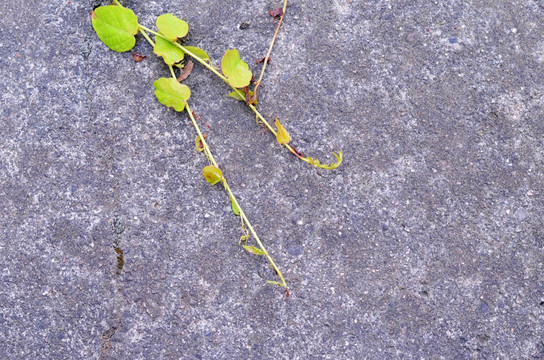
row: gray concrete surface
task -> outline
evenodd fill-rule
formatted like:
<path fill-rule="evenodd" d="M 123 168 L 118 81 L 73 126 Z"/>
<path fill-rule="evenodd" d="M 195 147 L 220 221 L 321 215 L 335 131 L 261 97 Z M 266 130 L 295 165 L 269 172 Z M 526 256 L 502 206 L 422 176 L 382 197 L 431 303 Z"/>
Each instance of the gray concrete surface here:
<path fill-rule="evenodd" d="M 91 29 L 89 13 L 99 0 L 9 0 L 0 2 L 0 359 L 544 359 L 544 201 L 544 1 L 484 1 L 292 0 L 261 92 L 260 107 L 267 118 L 279 117 L 291 133 L 295 146 L 306 154 L 330 161 L 330 152 L 343 149 L 346 162 L 336 171 L 317 170 L 297 161 L 265 134 L 244 105 L 224 96 L 230 89 L 198 65 L 189 79 L 193 108 L 211 127 L 209 141 L 235 191 L 265 243 L 285 273 L 291 289 L 290 299 L 263 280 L 274 277 L 264 262 L 239 248 L 239 220 L 230 213 L 227 195 L 218 187 L 212 188 L 199 176 L 206 160 L 194 151 L 194 131 L 185 117 L 163 107 L 154 99 L 152 81 L 169 73 L 141 38 L 135 49 L 150 57 L 136 64 L 129 53 L 119 54 L 106 49 Z M 191 28 L 188 43 L 205 48 L 217 65 L 225 49 L 236 46 L 255 72 L 275 28 L 267 11 L 280 5 L 279 1 L 133 0 L 125 2 L 148 27 L 160 13 L 171 12 L 187 20 Z"/>

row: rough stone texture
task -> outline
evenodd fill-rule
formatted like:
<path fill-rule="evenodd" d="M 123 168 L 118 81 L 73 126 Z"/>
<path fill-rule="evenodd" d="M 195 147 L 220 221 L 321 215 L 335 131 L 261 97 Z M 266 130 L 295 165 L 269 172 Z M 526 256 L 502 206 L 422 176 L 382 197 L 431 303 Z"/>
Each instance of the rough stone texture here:
<path fill-rule="evenodd" d="M 228 87 L 198 65 L 186 82 L 192 89 L 192 107 L 211 127 L 209 141 L 227 177 L 262 238 L 285 273 L 292 293 L 289 299 L 264 280 L 275 278 L 264 261 L 238 247 L 239 220 L 231 213 L 227 195 L 217 186 L 212 188 L 199 176 L 206 159 L 194 150 L 194 131 L 184 116 L 163 107 L 154 99 L 152 81 L 169 73 L 141 38 L 135 48 L 150 57 L 136 64 L 129 53 L 117 54 L 104 47 L 91 29 L 89 12 L 101 1 L 53 0 L 8 0 L 0 3 L 0 359 L 544 359 L 544 201 L 544 1 L 292 0 L 261 91 L 259 108 L 269 119 L 278 116 L 291 133 L 296 147 L 306 154 L 331 161 L 330 152 L 343 149 L 346 162 L 336 171 L 318 170 L 298 161 L 266 135 L 243 104 L 226 97 Z M 191 28 L 188 43 L 206 48 L 217 65 L 226 48 L 237 47 L 256 73 L 260 67 L 252 61 L 263 57 L 275 27 L 267 11 L 281 5 L 278 0 L 125 1 L 148 27 L 165 11 L 186 18 Z"/>

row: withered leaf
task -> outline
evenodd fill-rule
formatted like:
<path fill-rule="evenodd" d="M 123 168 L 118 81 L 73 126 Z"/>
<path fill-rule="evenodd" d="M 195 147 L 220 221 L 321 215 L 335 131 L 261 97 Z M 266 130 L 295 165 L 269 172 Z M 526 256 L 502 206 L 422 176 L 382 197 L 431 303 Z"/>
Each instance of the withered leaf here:
<path fill-rule="evenodd" d="M 279 121 L 276 117 L 275 123 L 277 130 L 277 139 L 278 143 L 283 144 L 283 145 L 288 144 L 291 140 L 289 133 L 287 131 Z"/>
<path fill-rule="evenodd" d="M 139 62 L 147 58 L 147 55 L 144 54 L 140 52 L 133 52 L 132 54 L 134 62 Z"/>
<path fill-rule="evenodd" d="M 265 58 L 267 57 L 264 57 L 260 59 L 255 61 L 256 64 L 263 63 L 265 60 L 266 59 L 267 61 L 267 64 L 269 64 L 271 60 L 271 59 L 269 56 L 268 59 Z"/>
<path fill-rule="evenodd" d="M 200 152 L 204 151 L 204 145 L 200 136 L 201 135 L 198 135 L 195 140 L 195 146 L 197 151 Z M 203 137 L 205 140 L 208 134 L 204 134 Z"/>
<path fill-rule="evenodd" d="M 189 77 L 190 74 L 191 76 L 191 71 L 193 71 L 193 66 L 195 66 L 195 63 L 192 61 L 194 60 L 189 60 L 181 72 L 178 77 L 178 81 L 181 82 Z"/>
<path fill-rule="evenodd" d="M 278 9 L 269 10 L 269 15 L 277 19 L 283 15 L 283 11 L 282 8 L 276 8 Z"/>

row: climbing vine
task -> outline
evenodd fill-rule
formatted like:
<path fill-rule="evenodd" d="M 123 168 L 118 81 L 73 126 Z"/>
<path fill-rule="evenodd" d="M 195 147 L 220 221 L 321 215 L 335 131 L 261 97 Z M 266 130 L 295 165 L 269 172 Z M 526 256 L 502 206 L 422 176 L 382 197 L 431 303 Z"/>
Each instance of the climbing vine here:
<path fill-rule="evenodd" d="M 264 61 L 259 79 L 253 83 L 253 75 L 247 63 L 243 61 L 237 49 L 227 49 L 223 57 L 220 68 L 215 67 L 207 53 L 198 47 L 185 45 L 180 42 L 189 32 L 189 24 L 171 13 L 160 15 L 156 20 L 157 31 L 140 24 L 137 17 L 133 11 L 125 7 L 117 0 L 113 0 L 113 5 L 98 7 L 91 13 L 92 25 L 101 41 L 114 51 L 121 52 L 130 51 L 136 44 L 136 35 L 140 33 L 152 47 L 155 54 L 163 59 L 170 71 L 170 77 L 161 77 L 153 83 L 157 100 L 162 104 L 179 112 L 186 112 L 197 133 L 195 143 L 196 151 L 205 153 L 208 163 L 203 169 L 203 177 L 212 185 L 221 184 L 228 193 L 233 213 L 240 217 L 243 234 L 240 239 L 243 248 L 252 254 L 265 257 L 277 275 L 278 280 L 268 280 L 269 283 L 283 287 L 288 297 L 289 293 L 284 276 L 258 236 L 230 187 L 212 152 L 189 104 L 191 92 L 189 87 L 181 83 L 192 71 L 193 63 L 185 59 L 189 57 L 220 78 L 233 90 L 227 96 L 244 102 L 255 114 L 258 122 L 262 123 L 276 138 L 277 142 L 286 148 L 299 159 L 319 168 L 334 169 L 342 163 L 342 152 L 333 153 L 337 161 L 329 164 L 321 164 L 319 160 L 303 156 L 290 145 L 291 138 L 288 132 L 276 117 L 274 129 L 257 109 L 257 91 L 263 77 L 273 46 L 286 11 L 287 1 L 275 16 L 280 16 L 277 28 Z M 133 55 L 136 61 L 144 59 L 141 54 Z M 176 76 L 175 69 L 180 69 L 180 75 Z M 255 244 L 249 244 L 252 237 Z M 253 91 L 249 88 L 254 84 Z"/>

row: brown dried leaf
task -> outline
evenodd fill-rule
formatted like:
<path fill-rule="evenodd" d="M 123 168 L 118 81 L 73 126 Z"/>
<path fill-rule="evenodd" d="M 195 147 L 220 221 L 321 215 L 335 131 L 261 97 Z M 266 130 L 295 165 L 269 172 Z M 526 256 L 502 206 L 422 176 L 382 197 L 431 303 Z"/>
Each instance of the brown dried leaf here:
<path fill-rule="evenodd" d="M 178 82 L 181 82 L 188 78 L 192 71 L 194 66 L 194 64 L 192 60 L 189 60 L 183 69 L 180 75 L 177 79 Z"/>
<path fill-rule="evenodd" d="M 282 8 L 278 8 L 269 11 L 270 16 L 274 17 L 274 18 L 278 19 L 283 15 L 283 11 Z"/>
<path fill-rule="evenodd" d="M 139 62 L 148 57 L 144 54 L 140 52 L 133 52 L 132 54 L 134 62 Z"/>
<path fill-rule="evenodd" d="M 256 64 L 263 63 L 265 61 L 266 57 L 264 57 L 260 59 L 255 61 Z M 267 64 L 269 64 L 271 60 L 270 56 L 267 60 Z"/>

